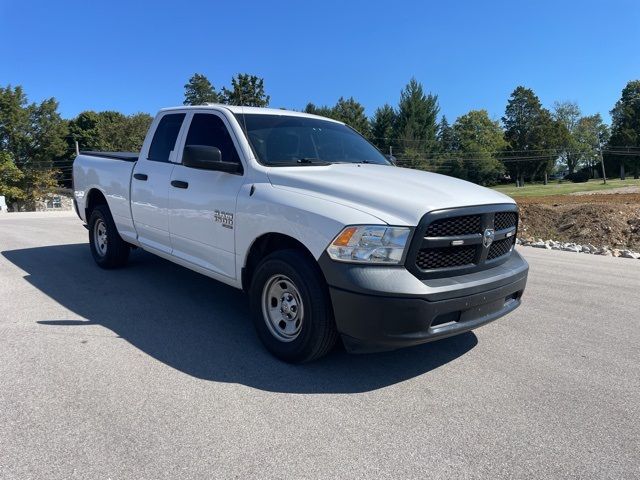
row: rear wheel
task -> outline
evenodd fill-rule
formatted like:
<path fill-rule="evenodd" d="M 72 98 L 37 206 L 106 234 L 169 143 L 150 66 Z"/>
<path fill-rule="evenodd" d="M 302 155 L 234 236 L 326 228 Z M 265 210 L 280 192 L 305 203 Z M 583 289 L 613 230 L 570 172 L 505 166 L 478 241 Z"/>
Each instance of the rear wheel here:
<path fill-rule="evenodd" d="M 267 349 L 278 358 L 293 363 L 307 362 L 321 357 L 332 349 L 337 339 L 337 333 L 326 286 L 317 266 L 304 254 L 296 250 L 281 250 L 273 253 L 265 258 L 256 268 L 249 291 L 254 324 L 260 338 Z"/>
<path fill-rule="evenodd" d="M 130 246 L 120 237 L 110 212 L 108 206 L 104 205 L 97 205 L 91 213 L 88 224 L 89 230 L 89 240 L 91 252 L 95 261 L 101 268 L 110 269 L 124 266 L 127 262 L 130 250 Z"/>

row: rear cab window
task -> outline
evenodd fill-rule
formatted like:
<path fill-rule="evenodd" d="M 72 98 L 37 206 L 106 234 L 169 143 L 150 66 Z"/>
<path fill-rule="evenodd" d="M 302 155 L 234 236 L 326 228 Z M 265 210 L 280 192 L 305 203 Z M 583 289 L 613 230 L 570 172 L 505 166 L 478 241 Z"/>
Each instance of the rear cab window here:
<path fill-rule="evenodd" d="M 168 114 L 163 116 L 158 124 L 152 140 L 147 158 L 148 160 L 162 162 L 170 162 L 170 153 L 174 150 L 179 133 L 186 114 L 184 113 L 178 113 L 174 114 Z"/>

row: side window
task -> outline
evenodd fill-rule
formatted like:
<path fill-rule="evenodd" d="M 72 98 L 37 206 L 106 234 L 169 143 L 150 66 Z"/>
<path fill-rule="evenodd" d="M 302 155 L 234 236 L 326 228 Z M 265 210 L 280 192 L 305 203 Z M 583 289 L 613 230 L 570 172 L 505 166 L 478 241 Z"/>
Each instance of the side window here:
<path fill-rule="evenodd" d="M 170 153 L 175 147 L 176 141 L 185 116 L 184 112 L 179 114 L 168 114 L 162 117 L 156 130 L 149 149 L 148 160 L 163 162 L 168 162 Z"/>
<path fill-rule="evenodd" d="M 211 114 L 195 114 L 190 125 L 185 145 L 198 145 L 216 147 L 221 151 L 221 157 L 222 161 L 240 163 L 240 160 L 232 139 L 223 121 L 217 115 Z"/>

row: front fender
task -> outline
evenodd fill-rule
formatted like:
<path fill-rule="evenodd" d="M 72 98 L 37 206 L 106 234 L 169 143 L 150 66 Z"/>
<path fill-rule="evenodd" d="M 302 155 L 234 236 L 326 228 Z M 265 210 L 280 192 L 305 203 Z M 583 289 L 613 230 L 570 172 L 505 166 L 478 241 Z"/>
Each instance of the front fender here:
<path fill-rule="evenodd" d="M 245 265 L 248 252 L 255 239 L 267 233 L 279 233 L 293 238 L 305 245 L 317 260 L 331 242 L 344 226 L 358 224 L 382 224 L 381 220 L 374 216 L 356 209 L 295 191 L 276 188 L 268 183 L 253 184 L 254 194 L 250 195 L 244 191 L 240 193 L 237 204 L 235 228 L 236 248 L 238 271 Z"/>

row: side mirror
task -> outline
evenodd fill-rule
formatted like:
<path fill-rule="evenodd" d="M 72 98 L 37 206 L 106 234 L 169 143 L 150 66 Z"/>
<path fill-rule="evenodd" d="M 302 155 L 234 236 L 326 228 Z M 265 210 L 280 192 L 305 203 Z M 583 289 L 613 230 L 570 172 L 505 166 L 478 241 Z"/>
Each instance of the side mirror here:
<path fill-rule="evenodd" d="M 392 164 L 395 166 L 397 166 L 397 158 L 392 155 L 388 154 L 384 154 L 385 158 Z"/>
<path fill-rule="evenodd" d="M 185 167 L 207 170 L 220 171 L 235 174 L 240 174 L 243 172 L 241 163 L 231 162 L 223 162 L 221 156 L 221 151 L 216 147 L 204 145 L 186 145 L 183 152 L 182 163 Z"/>

